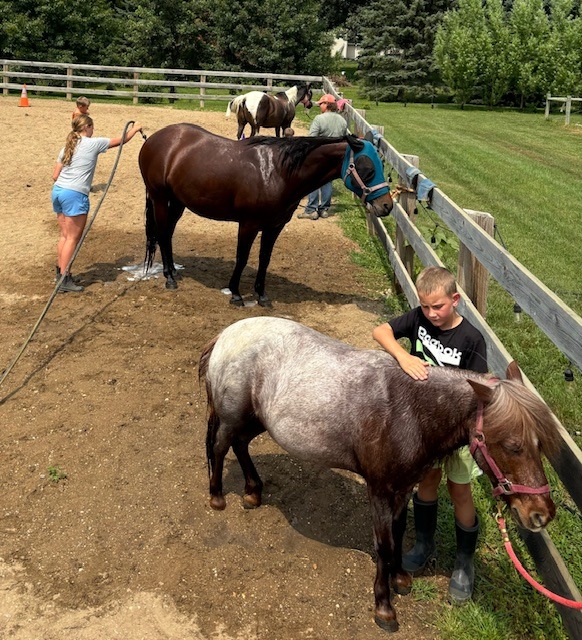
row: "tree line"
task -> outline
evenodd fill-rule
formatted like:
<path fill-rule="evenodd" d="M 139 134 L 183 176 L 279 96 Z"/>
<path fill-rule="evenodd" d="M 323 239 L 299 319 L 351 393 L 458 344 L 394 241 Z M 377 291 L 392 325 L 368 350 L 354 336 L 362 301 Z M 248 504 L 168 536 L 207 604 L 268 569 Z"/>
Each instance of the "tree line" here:
<path fill-rule="evenodd" d="M 0 0 L 0 57 L 16 59 L 127 66 L 329 75 L 341 64 L 330 55 L 333 38 L 338 34 L 357 44 L 359 51 L 357 79 L 367 97 L 382 101 L 447 100 L 452 97 L 462 105 L 477 99 L 488 105 L 538 103 L 548 91 L 558 95 L 582 95 L 582 33 L 581 0 L 326 0 L 261 0 L 99 0 L 71 5 L 63 0 Z"/>
<path fill-rule="evenodd" d="M 36 61 L 81 63 L 123 66 L 269 72 L 318 75 L 332 69 L 331 49 L 333 32 L 338 20 L 346 20 L 346 12 L 357 3 L 353 0 L 333 0 L 322 8 L 317 0 L 236 0 L 101 0 L 71 4 L 64 0 L 0 0 L 0 57 Z"/>
<path fill-rule="evenodd" d="M 582 95 L 582 20 L 579 0 L 459 0 L 453 3 L 440 0 L 375 0 L 351 16 L 348 21 L 348 33 L 359 40 L 362 51 L 359 74 L 368 96 L 387 101 L 449 97 L 451 93 L 461 106 L 473 100 L 489 105 L 537 103 L 549 92 L 555 95 Z"/>

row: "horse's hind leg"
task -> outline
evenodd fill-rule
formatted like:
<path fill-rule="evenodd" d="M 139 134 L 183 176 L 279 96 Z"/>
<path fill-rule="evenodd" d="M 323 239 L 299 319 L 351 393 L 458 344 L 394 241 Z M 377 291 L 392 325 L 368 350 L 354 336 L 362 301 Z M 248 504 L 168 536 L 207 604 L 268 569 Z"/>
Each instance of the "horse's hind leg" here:
<path fill-rule="evenodd" d="M 180 201 L 175 198 L 171 198 L 169 202 L 169 213 L 170 233 L 170 237 L 172 237 L 177 223 L 182 216 L 185 209 L 185 207 Z M 171 273 L 174 278 L 180 279 L 181 276 L 175 267 L 173 260 L 173 253 L 172 251 L 171 264 Z"/>
<path fill-rule="evenodd" d="M 210 506 L 216 510 L 224 510 L 226 503 L 223 493 L 223 486 L 222 482 L 225 457 L 231 445 L 232 438 L 228 434 L 228 430 L 223 428 L 217 415 L 212 411 L 208 421 L 208 432 L 214 434 L 211 444 L 207 440 L 207 453 L 210 464 L 210 481 L 209 485 L 210 501 Z"/>
<path fill-rule="evenodd" d="M 176 272 L 173 259 L 172 238 L 177 222 L 183 213 L 184 207 L 180 202 L 175 199 L 167 199 L 166 197 L 152 196 L 155 214 L 155 218 L 157 237 L 163 264 L 163 272 L 166 279 L 166 288 L 171 289 L 177 289 L 177 284 L 174 277 Z"/>
<path fill-rule="evenodd" d="M 245 508 L 253 508 L 261 506 L 263 484 L 248 452 L 249 442 L 246 440 L 239 439 L 232 443 L 233 450 L 239 462 L 245 478 L 245 491 L 243 499 Z M 261 427 L 259 433 L 265 430 Z"/>

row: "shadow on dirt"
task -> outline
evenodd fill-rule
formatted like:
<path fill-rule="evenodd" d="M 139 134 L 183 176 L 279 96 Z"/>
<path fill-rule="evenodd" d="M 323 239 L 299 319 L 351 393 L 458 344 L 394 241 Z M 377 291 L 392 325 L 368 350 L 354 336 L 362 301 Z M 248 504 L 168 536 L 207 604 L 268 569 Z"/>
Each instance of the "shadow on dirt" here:
<path fill-rule="evenodd" d="M 302 535 L 327 545 L 358 550 L 374 556 L 371 520 L 366 488 L 354 475 L 322 468 L 290 457 L 284 454 L 263 454 L 252 456 L 264 484 L 263 503 L 277 507 L 296 531 Z M 242 474 L 236 460 L 227 460 L 224 477 L 224 494 L 232 492 L 242 497 L 244 486 Z"/>

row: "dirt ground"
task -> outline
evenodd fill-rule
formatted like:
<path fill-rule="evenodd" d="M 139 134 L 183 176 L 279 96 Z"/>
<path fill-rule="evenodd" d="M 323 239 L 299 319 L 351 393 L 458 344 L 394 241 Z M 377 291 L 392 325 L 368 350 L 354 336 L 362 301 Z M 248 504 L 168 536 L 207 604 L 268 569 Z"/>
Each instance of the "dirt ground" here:
<path fill-rule="evenodd" d="M 335 220 L 291 220 L 275 247 L 267 284 L 274 309 L 233 308 L 221 291 L 232 271 L 237 225 L 211 222 L 187 212 L 175 231 L 175 261 L 185 267 L 177 292 L 166 291 L 161 278 L 132 282 L 122 267 L 139 264 L 146 252 L 143 225 L 144 191 L 136 160 L 143 140 L 137 135 L 124 149 L 115 179 L 73 269 L 87 289 L 81 294 L 58 295 L 30 345 L 0 389 L 1 432 L 0 575 L 0 637 L 17 640 L 190 639 L 297 640 L 301 639 L 370 640 L 386 637 L 373 621 L 373 545 L 365 488 L 355 476 L 314 468 L 288 457 L 265 435 L 256 441 L 251 451 L 265 483 L 265 505 L 254 511 L 242 507 L 242 477 L 233 456 L 229 455 L 225 478 L 227 510 L 215 513 L 208 505 L 205 448 L 205 398 L 196 376 L 201 347 L 225 326 L 248 315 L 270 314 L 292 318 L 354 345 L 373 348 L 371 333 L 381 309 L 367 294 L 359 270 L 349 260 L 352 243 L 344 238 Z M 0 127 L 5 164 L 0 173 L 0 282 L 2 370 L 12 362 L 39 317 L 53 289 L 57 228 L 50 201 L 52 167 L 70 127 L 71 102 L 30 98 L 31 108 L 18 108 L 19 96 L 0 97 Z M 142 122 L 147 135 L 168 124 L 187 120 L 234 138 L 237 124 L 220 113 L 181 112 L 161 107 L 130 107 L 95 103 L 91 108 L 97 135 L 118 136 L 129 119 Z M 403 640 L 437 638 L 433 625 L 436 603 L 395 596 Z M 100 158 L 91 198 L 93 211 L 100 199 L 118 150 L 112 150 Z M 254 249 L 242 282 L 242 294 L 251 292 L 258 258 Z M 446 577 L 434 576 L 441 600 L 445 597 Z"/>

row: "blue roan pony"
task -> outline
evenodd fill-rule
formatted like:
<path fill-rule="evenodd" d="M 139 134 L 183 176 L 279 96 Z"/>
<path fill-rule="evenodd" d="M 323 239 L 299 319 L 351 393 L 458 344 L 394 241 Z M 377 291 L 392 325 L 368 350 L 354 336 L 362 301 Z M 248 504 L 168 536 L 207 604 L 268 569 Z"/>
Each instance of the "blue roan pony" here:
<path fill-rule="evenodd" d="M 164 128 L 150 136 L 140 151 L 139 164 L 146 188 L 146 210 L 147 262 L 151 264 L 158 243 L 160 247 L 167 289 L 177 288 L 172 248 L 172 237 L 176 224 L 186 208 L 202 216 L 216 220 L 235 221 L 239 223 L 236 263 L 228 287 L 232 293 L 231 304 L 242 305 L 243 299 L 239 291 L 240 278 L 256 236 L 261 232 L 261 244 L 258 269 L 254 288 L 261 306 L 271 306 L 265 291 L 266 274 L 275 242 L 304 196 L 332 180 L 347 175 L 346 185 L 359 195 L 376 216 L 387 216 L 392 209 L 393 203 L 376 150 L 370 142 L 349 135 L 342 138 L 308 137 L 279 138 L 258 136 L 249 139 L 237 141 L 218 136 L 192 124 L 176 124 Z"/>
<path fill-rule="evenodd" d="M 236 322 L 222 331 L 201 351 L 199 371 L 206 383 L 209 410 L 206 446 L 210 476 L 210 506 L 220 511 L 226 507 L 222 483 L 224 459 L 231 446 L 245 475 L 244 504 L 253 508 L 261 505 L 263 484 L 249 454 L 249 443 L 264 430 L 289 454 L 325 467 L 348 469 L 361 475 L 366 481 L 371 509 L 378 568 L 374 585 L 376 622 L 385 630 L 394 631 L 399 627 L 390 596 L 390 587 L 402 595 L 410 591 L 412 579 L 402 568 L 402 541 L 406 520 L 406 505 L 413 488 L 435 461 L 470 443 L 476 462 L 491 480 L 494 494 L 506 501 L 519 525 L 533 532 L 540 531 L 556 516 L 541 458 L 541 452 L 555 456 L 559 441 L 553 418 L 547 406 L 523 385 L 518 367 L 513 362 L 507 370 L 508 380 L 491 380 L 488 376 L 446 367 L 432 367 L 427 381 L 418 382 L 409 377 L 389 354 L 381 350 L 357 349 L 290 320 L 273 317 L 253 317 Z"/>

